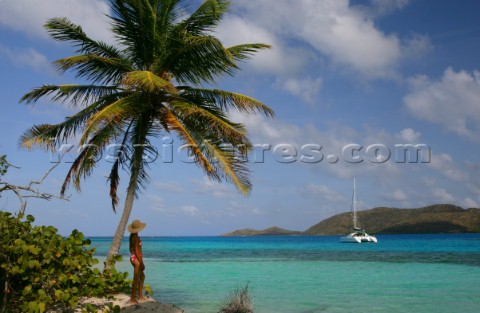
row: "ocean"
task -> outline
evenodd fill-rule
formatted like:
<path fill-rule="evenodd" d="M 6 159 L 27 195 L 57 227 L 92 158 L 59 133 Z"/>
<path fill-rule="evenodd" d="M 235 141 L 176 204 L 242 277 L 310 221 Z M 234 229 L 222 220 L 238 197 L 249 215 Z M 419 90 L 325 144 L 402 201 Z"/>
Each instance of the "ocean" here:
<path fill-rule="evenodd" d="M 341 313 L 354 312 L 423 313 L 480 312 L 480 234 L 438 234 L 432 235 L 378 235 L 379 244 L 351 244 L 339 242 L 339 236 L 227 237 L 142 237 L 146 280 L 154 292 L 153 297 L 162 302 L 175 304 L 189 313 L 217 313 L 222 303 L 232 290 L 248 285 L 257 313 L 318 313 L 322 312 Z M 112 238 L 93 237 L 92 246 L 97 248 L 96 257 L 103 262 Z M 124 239 L 121 250 L 125 260 L 117 264 L 117 268 L 133 274 L 128 258 L 128 239 Z"/>

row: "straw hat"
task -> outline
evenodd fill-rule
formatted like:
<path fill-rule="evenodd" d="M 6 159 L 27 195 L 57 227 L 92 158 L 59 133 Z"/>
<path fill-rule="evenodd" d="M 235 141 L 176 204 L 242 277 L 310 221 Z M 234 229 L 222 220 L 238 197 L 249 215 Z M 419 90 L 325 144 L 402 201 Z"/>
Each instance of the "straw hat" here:
<path fill-rule="evenodd" d="M 146 223 L 143 223 L 139 220 L 134 220 L 128 227 L 128 231 L 131 233 L 137 233 L 142 230 L 146 227 Z"/>

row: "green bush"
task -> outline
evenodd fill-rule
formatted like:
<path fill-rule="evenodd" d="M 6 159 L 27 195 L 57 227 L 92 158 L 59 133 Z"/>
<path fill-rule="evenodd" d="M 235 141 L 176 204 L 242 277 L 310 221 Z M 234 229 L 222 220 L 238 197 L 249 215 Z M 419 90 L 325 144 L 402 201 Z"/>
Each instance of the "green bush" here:
<path fill-rule="evenodd" d="M 7 212 L 0 212 L 0 302 L 1 312 L 21 312 L 42 313 L 51 309 L 59 311 L 65 311 L 78 305 L 80 297 L 89 296 L 105 297 L 114 293 L 129 291 L 127 278 L 128 274 L 118 272 L 113 268 L 102 273 L 98 268 L 94 267 L 99 261 L 93 257 L 95 249 L 89 248 L 90 240 L 85 238 L 81 232 L 74 230 L 66 239 L 57 233 L 57 229 L 51 226 L 33 226 L 34 217 L 29 215 L 24 219 L 18 218 Z"/>

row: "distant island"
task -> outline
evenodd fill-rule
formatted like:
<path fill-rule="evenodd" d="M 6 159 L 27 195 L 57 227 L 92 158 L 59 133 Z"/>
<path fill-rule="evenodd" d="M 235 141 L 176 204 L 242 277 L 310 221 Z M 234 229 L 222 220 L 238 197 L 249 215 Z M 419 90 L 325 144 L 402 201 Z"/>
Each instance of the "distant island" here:
<path fill-rule="evenodd" d="M 406 209 L 379 207 L 364 211 L 356 212 L 361 225 L 370 233 L 375 234 L 422 234 L 445 233 L 480 233 L 480 208 L 474 208 L 466 209 L 450 204 L 438 204 L 420 208 L 412 209 Z M 298 231 L 288 230 L 277 227 L 272 227 L 264 230 L 244 229 L 225 234 L 222 236 L 280 236 L 303 235 L 340 235 L 348 233 L 351 229 L 351 212 L 346 212 L 328 218 L 316 224 L 304 231 Z"/>
<path fill-rule="evenodd" d="M 293 231 L 284 229 L 277 227 L 273 227 L 266 229 L 262 230 L 248 229 L 237 230 L 233 232 L 222 235 L 224 236 L 285 236 L 300 235 L 304 235 L 304 232 L 300 231 Z"/>

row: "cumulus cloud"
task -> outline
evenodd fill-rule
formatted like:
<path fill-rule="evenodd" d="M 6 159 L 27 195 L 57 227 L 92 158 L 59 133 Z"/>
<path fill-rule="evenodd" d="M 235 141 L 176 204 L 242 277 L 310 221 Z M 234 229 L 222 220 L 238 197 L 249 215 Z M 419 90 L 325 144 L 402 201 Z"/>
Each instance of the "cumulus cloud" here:
<path fill-rule="evenodd" d="M 397 189 L 390 193 L 384 196 L 385 199 L 396 202 L 404 202 L 408 200 L 408 198 L 407 194 L 403 191 L 399 189 Z"/>
<path fill-rule="evenodd" d="M 14 64 L 19 67 L 27 67 L 39 72 L 41 71 L 54 72 L 54 70 L 47 58 L 47 57 L 36 50 L 32 48 L 24 49 L 13 49 L 6 47 L 0 45 L 0 55 L 6 56 Z"/>
<path fill-rule="evenodd" d="M 478 208 L 480 207 L 479 202 L 476 201 L 468 197 L 461 202 L 461 206 L 465 208 Z"/>
<path fill-rule="evenodd" d="M 455 197 L 442 188 L 432 189 L 432 194 L 435 200 L 436 200 L 441 203 L 452 203 L 455 201 Z"/>
<path fill-rule="evenodd" d="M 420 137 L 421 137 L 421 133 L 419 132 L 414 131 L 412 128 L 407 128 L 400 131 L 400 132 L 397 136 L 398 138 L 404 142 L 409 143 L 417 143 Z"/>
<path fill-rule="evenodd" d="M 167 207 L 163 198 L 157 195 L 149 194 L 147 197 L 150 203 L 150 210 L 156 212 L 164 214 L 173 215 L 196 216 L 200 215 L 200 210 L 196 206 L 192 205 L 183 205 L 177 208 Z"/>
<path fill-rule="evenodd" d="M 335 63 L 352 69 L 370 78 L 391 77 L 398 62 L 402 55 L 402 42 L 396 35 L 383 33 L 374 23 L 369 14 L 351 5 L 348 0 L 326 0 L 322 1 L 310 0 L 299 0 L 295 1 L 283 0 L 263 0 L 261 1 L 247 1 L 239 2 L 238 6 L 245 11 L 244 19 L 259 26 L 280 38 L 292 38 L 302 45 L 313 48 L 320 55 L 329 57 Z M 402 6 L 399 1 L 389 6 Z"/>
<path fill-rule="evenodd" d="M 203 180 L 194 180 L 193 182 L 196 187 L 195 192 L 199 194 L 211 195 L 217 198 L 221 198 L 231 196 L 235 194 L 234 189 L 230 186 L 212 180 L 205 176 Z"/>
<path fill-rule="evenodd" d="M 24 0 L 4 0 L 0 2 L 0 26 L 6 27 L 34 36 L 42 36 L 46 38 L 47 34 L 43 27 L 45 23 L 49 18 L 58 17 L 66 17 L 76 24 L 81 24 L 88 35 L 94 38 L 106 41 L 110 41 L 112 37 L 109 32 L 109 25 L 105 15 L 110 11 L 106 1 L 102 0 L 44 0 L 40 1 Z"/>
<path fill-rule="evenodd" d="M 312 195 L 323 199 L 327 201 L 334 202 L 342 202 L 346 200 L 340 195 L 340 194 L 324 185 L 308 184 L 303 192 L 308 195 Z"/>
<path fill-rule="evenodd" d="M 186 215 L 193 216 L 198 216 L 200 212 L 200 210 L 196 207 L 193 205 L 184 205 L 186 206 L 182 206 L 179 211 L 184 214 Z"/>
<path fill-rule="evenodd" d="M 410 80 L 411 91 L 404 99 L 405 106 L 413 116 L 441 126 L 445 129 L 458 135 L 473 140 L 478 141 L 480 133 L 480 107 L 478 104 L 480 97 L 480 71 L 467 72 L 462 70 L 457 72 L 451 68 L 447 68 L 440 80 L 433 80 L 425 76 L 418 76 Z"/>
<path fill-rule="evenodd" d="M 370 0 L 370 6 L 364 8 L 365 10 L 373 16 L 377 17 L 384 16 L 390 14 L 395 11 L 402 9 L 409 4 L 409 0 Z"/>
<path fill-rule="evenodd" d="M 430 166 L 435 170 L 441 173 L 445 176 L 455 181 L 459 182 L 463 182 L 467 181 L 468 177 L 468 173 L 464 172 L 458 168 L 455 164 L 453 158 L 448 154 L 444 153 L 442 154 L 434 155 L 431 160 Z"/>
<path fill-rule="evenodd" d="M 153 195 L 149 194 L 151 195 L 147 195 L 147 197 L 150 202 L 150 209 L 153 211 L 160 212 L 162 213 L 166 211 L 165 202 L 163 198 L 157 195 Z"/>
<path fill-rule="evenodd" d="M 186 191 L 184 189 L 179 183 L 170 181 L 168 182 L 160 181 L 158 181 L 153 183 L 153 187 L 157 189 L 166 191 L 170 192 L 179 193 Z"/>
<path fill-rule="evenodd" d="M 291 74 L 299 71 L 309 60 L 309 56 L 305 49 L 295 47 L 291 47 L 287 45 L 273 32 L 265 28 L 259 26 L 253 22 L 234 15 L 228 15 L 216 30 L 216 34 L 226 47 L 248 43 L 264 43 L 272 46 L 273 49 L 261 50 L 247 63 L 255 69 L 262 72 L 268 72 L 276 74 Z"/>
<path fill-rule="evenodd" d="M 310 78 L 298 79 L 294 78 L 280 79 L 277 80 L 276 85 L 279 88 L 284 90 L 290 94 L 298 97 L 310 105 L 314 104 L 321 89 L 323 81 L 321 77 L 314 79 Z"/>

